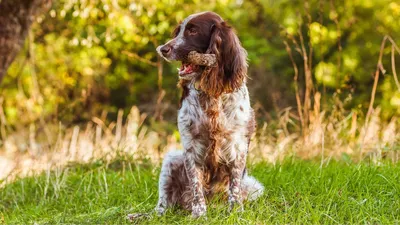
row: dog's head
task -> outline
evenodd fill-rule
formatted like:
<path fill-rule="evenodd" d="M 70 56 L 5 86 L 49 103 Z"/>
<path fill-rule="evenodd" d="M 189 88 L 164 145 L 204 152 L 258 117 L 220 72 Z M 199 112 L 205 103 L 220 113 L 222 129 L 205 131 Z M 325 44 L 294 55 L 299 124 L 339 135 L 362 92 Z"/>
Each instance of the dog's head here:
<path fill-rule="evenodd" d="M 185 20 L 176 27 L 173 33 L 174 38 L 165 44 L 158 47 L 157 52 L 168 61 L 172 60 L 181 61 L 182 65 L 178 72 L 181 79 L 191 79 L 199 77 L 201 89 L 213 96 L 218 96 L 225 92 L 230 92 L 240 87 L 247 76 L 247 52 L 243 49 L 237 36 L 231 27 L 227 25 L 224 21 L 218 14 L 211 12 L 203 12 L 188 16 Z M 190 51 L 195 51 L 201 53 L 215 54 L 217 59 L 217 66 L 208 69 L 207 73 L 203 73 L 206 67 L 191 64 L 187 62 L 187 57 Z"/>

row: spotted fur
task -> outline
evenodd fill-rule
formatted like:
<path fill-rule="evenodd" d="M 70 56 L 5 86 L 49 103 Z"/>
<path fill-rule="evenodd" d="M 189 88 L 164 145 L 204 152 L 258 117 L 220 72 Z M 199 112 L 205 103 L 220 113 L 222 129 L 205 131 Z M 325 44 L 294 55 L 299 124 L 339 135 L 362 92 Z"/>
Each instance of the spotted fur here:
<path fill-rule="evenodd" d="M 247 69 L 246 54 L 233 30 L 215 13 L 206 12 L 189 16 L 179 27 L 179 31 L 172 40 L 161 46 L 157 50 L 166 60 L 186 60 L 188 52 L 195 51 L 200 53 L 215 54 L 217 61 L 216 67 L 202 67 L 202 69 L 180 79 L 179 85 L 183 90 L 180 108 L 178 114 L 178 126 L 184 151 L 171 152 L 166 155 L 161 170 L 159 185 L 159 200 L 156 209 L 159 214 L 163 214 L 168 207 L 174 205 L 179 205 L 192 212 L 192 217 L 198 217 L 206 214 L 206 200 L 218 193 L 227 199 L 231 210 L 236 204 L 239 210 L 243 209 L 242 203 L 245 199 L 254 200 L 263 193 L 263 186 L 254 178 L 247 175 L 245 167 L 250 140 L 255 128 L 254 112 L 250 105 L 249 93 L 246 84 Z M 196 27 L 203 36 L 192 37 L 188 35 L 185 26 L 190 26 Z M 195 43 L 200 42 L 208 41 L 206 43 Z"/>

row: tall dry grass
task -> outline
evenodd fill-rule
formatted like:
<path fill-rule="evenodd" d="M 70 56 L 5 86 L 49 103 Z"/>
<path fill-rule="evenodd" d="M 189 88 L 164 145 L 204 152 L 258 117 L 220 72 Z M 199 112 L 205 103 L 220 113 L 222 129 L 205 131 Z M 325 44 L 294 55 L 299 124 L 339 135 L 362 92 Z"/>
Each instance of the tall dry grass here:
<path fill-rule="evenodd" d="M 137 108 L 133 107 L 124 123 L 122 109 L 118 114 L 117 121 L 108 122 L 96 117 L 84 126 L 77 126 L 70 128 L 63 128 L 60 124 L 49 129 L 56 137 L 53 141 L 43 138 L 33 124 L 27 129 L 8 134 L 2 141 L 0 149 L 0 179 L 5 183 L 21 176 L 28 176 L 40 172 L 63 167 L 72 162 L 85 163 L 100 159 L 111 160 L 117 157 L 129 157 L 139 161 L 145 159 L 157 164 L 168 151 L 182 148 L 175 135 L 163 136 L 144 125 L 145 115 L 139 113 Z M 301 159 L 309 159 L 320 160 L 321 164 L 327 163 L 332 159 L 344 159 L 358 161 L 368 159 L 378 163 L 384 158 L 388 158 L 396 163 L 399 159 L 399 155 L 397 142 L 400 138 L 399 121 L 396 117 L 389 122 L 381 121 L 379 108 L 374 111 L 367 125 L 364 124 L 365 118 L 361 118 L 354 111 L 346 114 L 339 110 L 333 110 L 328 114 L 321 110 L 319 102 L 321 95 L 317 92 L 314 96 L 314 108 L 310 112 L 310 123 L 306 134 L 302 135 L 296 127 L 301 127 L 300 122 L 290 109 L 283 110 L 276 122 L 259 124 L 258 129 L 252 140 L 249 153 L 249 163 L 264 162 L 275 163 L 281 161 L 288 157 L 297 157 Z"/>
<path fill-rule="evenodd" d="M 283 160 L 288 157 L 294 157 L 302 159 L 309 159 L 318 160 L 323 164 L 333 160 L 351 160 L 355 162 L 366 160 L 371 160 L 378 163 L 384 158 L 391 159 L 394 163 L 399 160 L 399 145 L 397 144 L 400 139 L 399 121 L 397 117 L 393 117 L 389 122 L 382 121 L 380 115 L 380 109 L 376 108 L 367 124 L 365 124 L 365 117 L 359 115 L 355 112 L 344 113 L 339 111 L 334 110 L 328 113 L 320 110 L 319 98 L 320 94 L 316 92 L 314 108 L 310 113 L 310 120 L 307 132 L 303 135 L 298 131 L 290 132 L 289 127 L 295 125 L 300 127 L 300 123 L 295 116 L 290 116 L 287 110 L 279 119 L 278 128 L 274 127 L 269 129 L 267 123 L 263 124 L 258 131 L 251 145 L 250 156 L 253 162 L 258 161 L 267 161 L 271 163 L 275 163 Z"/>
<path fill-rule="evenodd" d="M 8 181 L 13 179 L 18 176 L 28 176 L 42 171 L 49 170 L 53 168 L 62 167 L 72 162 L 83 163 L 87 163 L 98 159 L 111 160 L 117 157 L 128 157 L 139 160 L 146 159 L 157 162 L 161 159 L 164 153 L 170 150 L 179 148 L 176 139 L 173 135 L 167 137 L 167 140 L 163 140 L 158 133 L 143 125 L 145 115 L 139 113 L 138 107 L 133 107 L 123 124 L 123 110 L 119 111 L 117 121 L 108 123 L 106 121 L 96 117 L 84 126 L 76 126 L 67 129 L 62 127 L 61 123 L 57 126 L 49 124 L 45 129 L 49 130 L 55 136 L 54 140 L 50 140 L 45 137 L 47 133 L 40 134 L 33 124 L 28 129 L 24 129 L 8 134 L 1 140 L 0 155 L 0 180 Z"/>

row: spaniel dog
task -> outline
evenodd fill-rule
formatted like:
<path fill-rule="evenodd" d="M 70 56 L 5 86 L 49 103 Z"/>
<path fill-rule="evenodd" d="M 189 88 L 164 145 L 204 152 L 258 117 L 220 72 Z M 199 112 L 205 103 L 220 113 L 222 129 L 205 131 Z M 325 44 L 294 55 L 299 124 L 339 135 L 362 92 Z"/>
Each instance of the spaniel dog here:
<path fill-rule="evenodd" d="M 169 206 L 178 205 L 190 211 L 195 218 L 206 214 L 206 199 L 217 194 L 227 198 L 230 211 L 234 207 L 238 210 L 243 210 L 242 200 L 256 200 L 263 192 L 263 186 L 254 178 L 248 175 L 246 171 L 246 158 L 249 147 L 250 139 L 255 129 L 254 112 L 250 105 L 248 90 L 246 86 L 247 70 L 247 52 L 242 46 L 234 31 L 218 14 L 211 12 L 204 12 L 191 15 L 178 25 L 174 31 L 174 38 L 165 44 L 158 47 L 157 52 L 168 61 L 173 60 L 183 62 L 179 72 L 179 85 L 183 90 L 180 107 L 178 114 L 178 126 L 184 151 L 174 151 L 166 154 L 162 166 L 159 181 L 159 198 L 156 210 L 161 216 Z M 215 54 L 217 62 L 215 66 L 211 67 L 195 65 L 188 62 L 188 54 L 193 51 L 200 53 Z"/>

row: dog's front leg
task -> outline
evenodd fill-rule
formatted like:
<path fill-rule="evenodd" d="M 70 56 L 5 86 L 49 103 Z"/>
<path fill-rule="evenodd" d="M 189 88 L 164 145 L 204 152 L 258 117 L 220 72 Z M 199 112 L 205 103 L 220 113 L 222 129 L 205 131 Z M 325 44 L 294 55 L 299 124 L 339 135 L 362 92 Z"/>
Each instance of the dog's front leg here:
<path fill-rule="evenodd" d="M 241 189 L 241 182 L 246 163 L 246 150 L 243 150 L 238 152 L 236 158 L 232 164 L 230 168 L 230 178 L 229 193 L 228 197 L 229 209 L 231 212 L 233 208 L 237 203 L 238 207 L 237 211 L 243 211 L 243 207 Z"/>
<path fill-rule="evenodd" d="M 201 168 L 198 167 L 195 162 L 195 157 L 193 149 L 187 149 L 185 152 L 185 163 L 184 161 L 185 168 L 189 181 L 191 190 L 193 194 L 192 205 L 192 217 L 197 218 L 206 214 L 206 206 L 201 179 Z"/>

